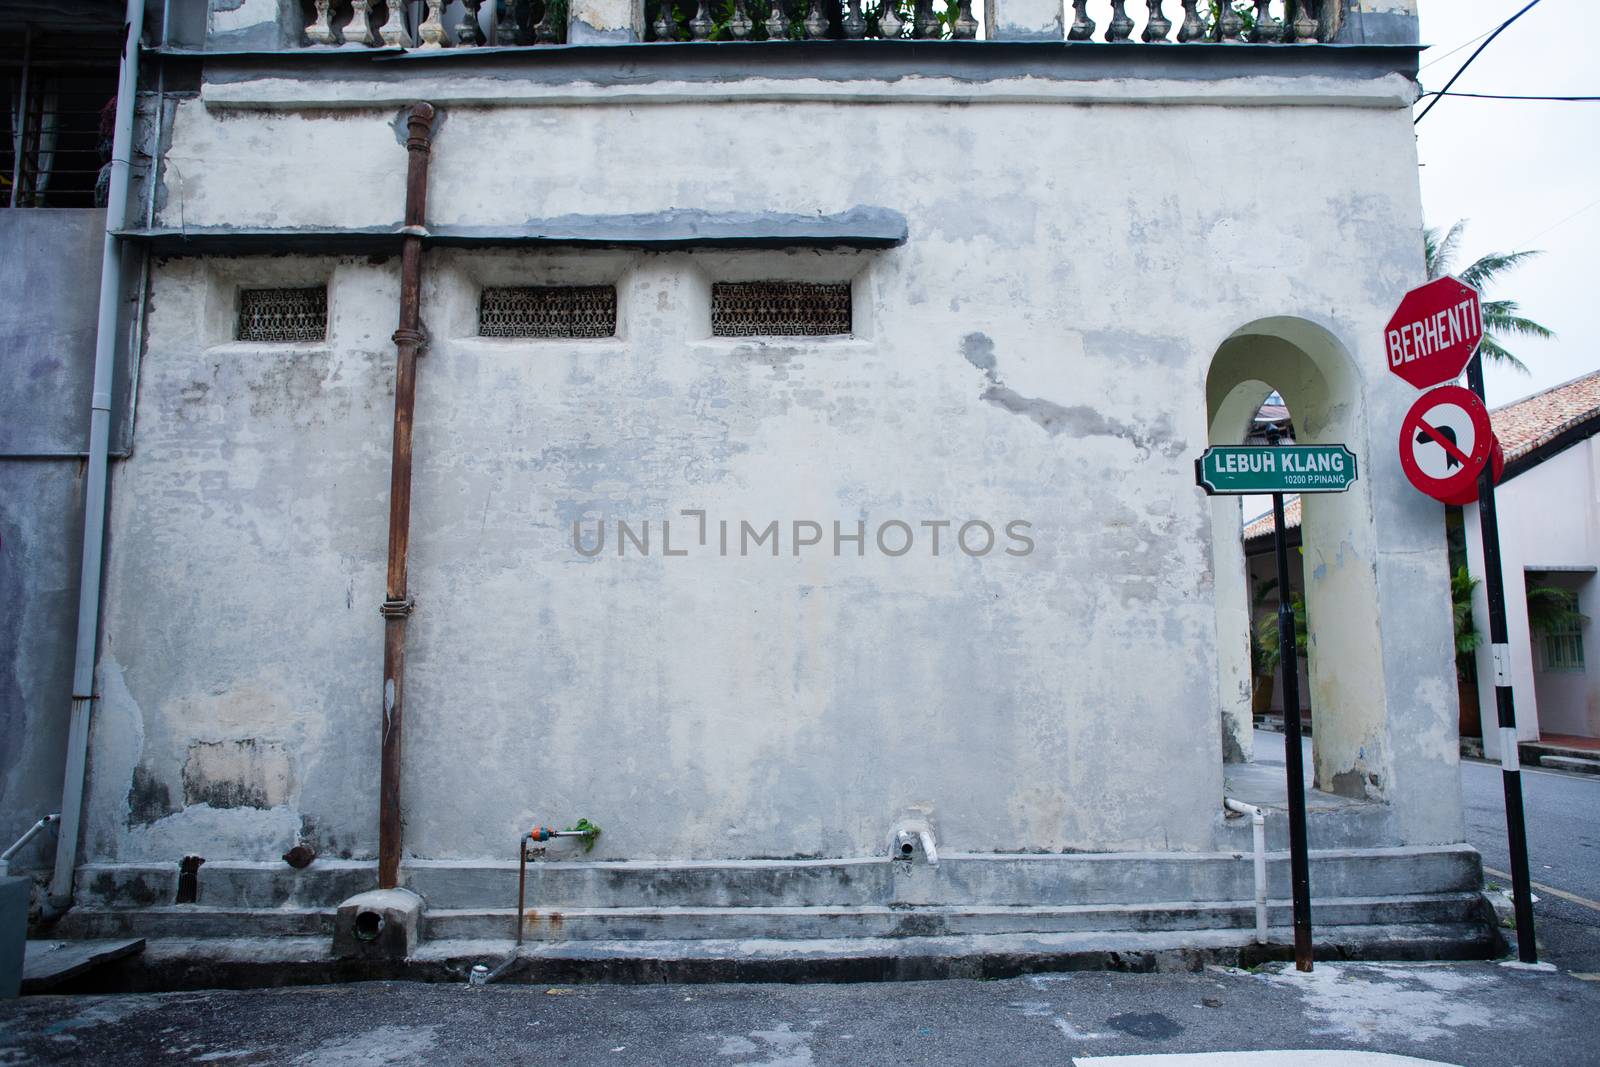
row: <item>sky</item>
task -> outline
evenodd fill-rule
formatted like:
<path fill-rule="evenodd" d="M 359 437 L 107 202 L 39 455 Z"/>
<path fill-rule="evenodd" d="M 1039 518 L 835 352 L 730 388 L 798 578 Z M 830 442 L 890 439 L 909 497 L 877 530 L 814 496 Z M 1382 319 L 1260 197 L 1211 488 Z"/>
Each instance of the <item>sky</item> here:
<path fill-rule="evenodd" d="M 1447 97 L 1417 126 L 1423 206 L 1428 226 L 1442 229 L 1459 219 L 1469 220 L 1456 266 L 1461 269 L 1482 254 L 1533 248 L 1545 252 L 1504 277 L 1486 296 L 1519 301 L 1523 314 L 1551 328 L 1559 336 L 1551 341 L 1515 339 L 1505 345 L 1532 370 L 1528 376 L 1491 365 L 1485 375 L 1490 406 L 1498 406 L 1600 368 L 1600 103 L 1498 101 Z M 1451 92 L 1600 96 L 1600 72 L 1592 32 L 1596 7 L 1594 0 L 1543 0 L 1491 43 L 1453 87 Z M 1481 41 L 1445 57 L 1450 51 L 1497 26 L 1523 7 L 1527 0 L 1420 0 L 1421 39 L 1432 46 L 1421 56 L 1423 91 L 1438 91 Z"/>

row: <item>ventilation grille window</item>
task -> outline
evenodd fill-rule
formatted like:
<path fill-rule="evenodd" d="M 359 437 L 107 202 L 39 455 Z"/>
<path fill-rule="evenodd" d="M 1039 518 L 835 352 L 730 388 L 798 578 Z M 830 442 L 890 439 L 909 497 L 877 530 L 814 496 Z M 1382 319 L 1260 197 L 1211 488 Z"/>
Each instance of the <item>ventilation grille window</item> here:
<path fill-rule="evenodd" d="M 850 334 L 852 327 L 851 286 L 847 283 L 816 284 L 779 281 L 714 283 L 712 297 L 712 322 L 714 336 L 777 336 Z"/>
<path fill-rule="evenodd" d="M 327 330 L 327 295 L 325 286 L 307 288 L 246 289 L 241 292 L 236 338 L 241 341 L 264 342 L 304 342 L 325 340 Z"/>
<path fill-rule="evenodd" d="M 617 294 L 613 286 L 542 286 L 535 287 L 484 288 L 481 297 L 478 334 L 485 337 L 552 338 L 602 338 L 615 336 L 617 319 Z"/>

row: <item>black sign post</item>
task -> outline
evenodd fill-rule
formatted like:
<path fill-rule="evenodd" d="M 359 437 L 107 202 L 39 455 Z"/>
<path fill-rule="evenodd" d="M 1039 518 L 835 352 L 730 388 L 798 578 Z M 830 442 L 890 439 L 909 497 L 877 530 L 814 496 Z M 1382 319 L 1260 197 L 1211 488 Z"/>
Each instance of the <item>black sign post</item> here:
<path fill-rule="evenodd" d="M 1479 476 L 1478 501 L 1498 721 L 1500 751 L 1519 958 L 1523 963 L 1537 963 L 1537 958 L 1514 701 L 1509 673 L 1510 659 L 1504 588 L 1496 508 L 1493 463 L 1486 463 Z M 1482 401 L 1485 397 L 1481 353 L 1475 353 L 1467 367 L 1469 388 Z"/>
<path fill-rule="evenodd" d="M 1302 726 L 1298 685 L 1298 649 L 1296 623 L 1291 596 L 1283 494 L 1273 493 L 1274 541 L 1280 602 L 1278 609 L 1280 663 L 1283 679 L 1285 758 L 1287 773 L 1293 918 L 1296 968 L 1307 973 L 1313 969 L 1313 955 L 1305 784 L 1302 747 Z"/>
<path fill-rule="evenodd" d="M 1357 477 L 1355 455 L 1342 445 L 1278 447 L 1278 436 L 1271 436 L 1271 448 L 1223 446 L 1210 448 L 1196 461 L 1196 483 L 1210 495 L 1248 495 L 1270 493 L 1273 503 L 1275 556 L 1280 601 L 1278 611 L 1280 662 L 1283 678 L 1285 741 L 1295 956 L 1298 970 L 1312 971 L 1313 957 L 1305 778 L 1302 749 L 1302 725 L 1299 702 L 1297 629 L 1290 591 L 1289 563 L 1283 492 L 1322 493 L 1346 491 Z"/>

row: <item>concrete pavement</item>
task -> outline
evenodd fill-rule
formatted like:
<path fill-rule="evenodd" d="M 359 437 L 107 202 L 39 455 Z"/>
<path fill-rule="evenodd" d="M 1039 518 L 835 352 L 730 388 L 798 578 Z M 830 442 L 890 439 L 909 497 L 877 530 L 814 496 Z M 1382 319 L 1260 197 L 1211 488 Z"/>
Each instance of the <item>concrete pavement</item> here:
<path fill-rule="evenodd" d="M 32 997 L 0 1005 L 0 1063 L 121 1065 L 151 1062 L 322 1066 L 559 1063 L 567 1067 L 631 1064 L 821 1065 L 830 1064 L 1070 1064 L 1075 1058 L 1227 1050 L 1348 1050 L 1397 1054 L 1470 1067 L 1577 1065 L 1593 1053 L 1600 986 L 1557 972 L 1473 964 L 1322 964 L 1309 976 L 1275 965 L 1255 973 L 1221 968 L 1190 974 L 1069 973 L 987 982 L 876 983 L 852 985 L 488 986 L 369 983 L 344 986 L 101 997 Z"/>

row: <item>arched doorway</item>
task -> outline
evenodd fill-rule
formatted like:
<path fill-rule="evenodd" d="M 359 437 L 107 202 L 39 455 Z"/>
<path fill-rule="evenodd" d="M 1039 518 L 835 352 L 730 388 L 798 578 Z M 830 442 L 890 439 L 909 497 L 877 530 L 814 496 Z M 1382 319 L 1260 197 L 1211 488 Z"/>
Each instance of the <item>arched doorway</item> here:
<path fill-rule="evenodd" d="M 1383 801 L 1391 777 L 1370 482 L 1360 479 L 1347 493 L 1310 496 L 1301 500 L 1301 551 L 1295 561 L 1303 570 L 1308 639 L 1308 703 L 1317 710 L 1313 738 L 1313 788 L 1354 800 Z M 1284 317 L 1259 320 L 1233 333 L 1217 350 L 1206 378 L 1210 444 L 1242 444 L 1262 403 L 1276 391 L 1291 413 L 1299 444 L 1357 443 L 1366 441 L 1359 377 L 1345 348 L 1326 329 L 1304 320 Z M 1251 600 L 1237 499 L 1220 497 L 1211 499 L 1216 604 L 1220 721 L 1225 759 L 1247 762 L 1251 756 Z"/>

